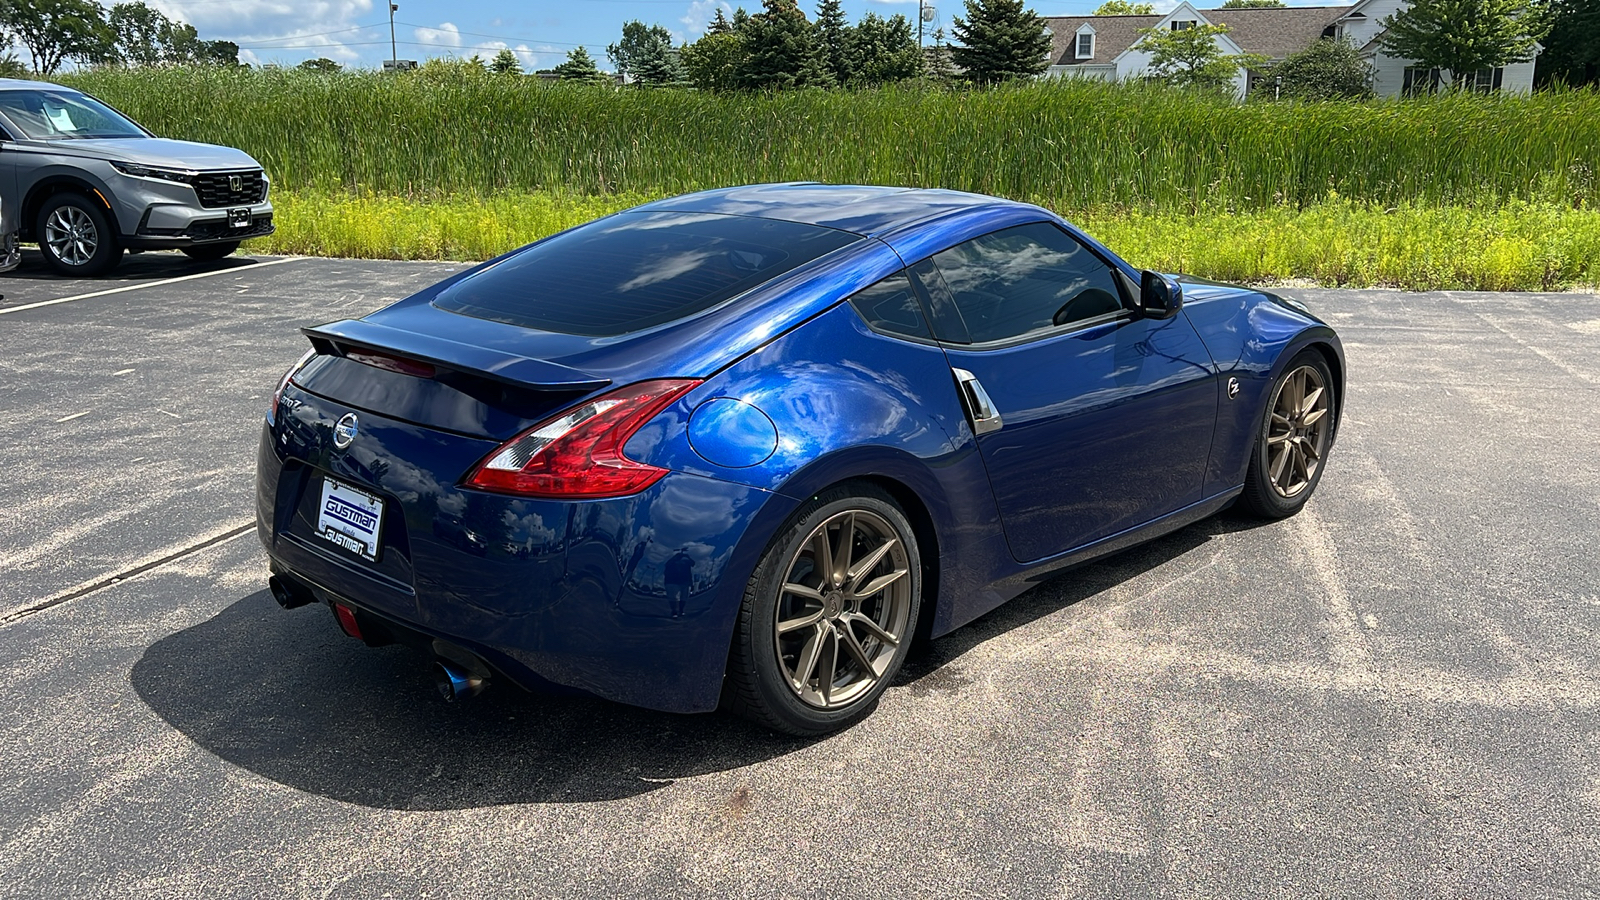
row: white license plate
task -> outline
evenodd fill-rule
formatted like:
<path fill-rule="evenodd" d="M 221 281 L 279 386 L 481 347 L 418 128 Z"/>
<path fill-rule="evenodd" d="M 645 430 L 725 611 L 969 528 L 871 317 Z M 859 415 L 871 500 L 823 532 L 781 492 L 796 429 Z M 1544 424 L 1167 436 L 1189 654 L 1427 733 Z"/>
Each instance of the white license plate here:
<path fill-rule="evenodd" d="M 383 511 L 383 502 L 380 498 L 330 478 L 324 478 L 317 526 L 318 534 L 326 540 L 369 561 L 377 562 Z"/>
<path fill-rule="evenodd" d="M 251 215 L 249 207 L 229 210 L 228 217 L 228 225 L 233 228 L 239 228 L 248 227 L 251 223 Z"/>

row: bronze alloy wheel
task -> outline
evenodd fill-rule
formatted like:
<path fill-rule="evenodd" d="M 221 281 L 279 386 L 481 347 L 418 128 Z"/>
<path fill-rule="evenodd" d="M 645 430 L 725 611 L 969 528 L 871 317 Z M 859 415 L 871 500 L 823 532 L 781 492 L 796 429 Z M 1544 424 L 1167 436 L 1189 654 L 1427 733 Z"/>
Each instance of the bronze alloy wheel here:
<path fill-rule="evenodd" d="M 1296 498 L 1312 484 L 1328 445 L 1330 436 L 1330 396 L 1322 371 L 1310 365 L 1303 365 L 1291 372 L 1279 382 L 1272 400 L 1266 439 L 1266 460 L 1268 477 L 1273 490 L 1282 498 Z"/>
<path fill-rule="evenodd" d="M 836 513 L 818 524 L 787 561 L 778 599 L 773 637 L 782 673 L 790 689 L 808 706 L 828 711 L 847 706 L 873 690 L 895 661 L 900 643 L 906 639 L 911 613 L 913 587 L 907 550 L 888 520 L 866 509 L 851 509 Z"/>

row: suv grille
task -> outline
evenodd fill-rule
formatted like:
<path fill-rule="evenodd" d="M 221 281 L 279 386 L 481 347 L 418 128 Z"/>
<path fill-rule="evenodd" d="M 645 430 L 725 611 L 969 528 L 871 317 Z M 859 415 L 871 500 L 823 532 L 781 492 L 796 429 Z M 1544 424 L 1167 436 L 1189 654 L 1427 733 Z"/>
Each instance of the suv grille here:
<path fill-rule="evenodd" d="M 194 177 L 193 185 L 203 208 L 223 208 L 257 203 L 264 199 L 266 183 L 261 170 L 227 173 L 203 173 Z M 239 186 L 237 190 L 232 187 L 233 179 L 238 179 Z"/>

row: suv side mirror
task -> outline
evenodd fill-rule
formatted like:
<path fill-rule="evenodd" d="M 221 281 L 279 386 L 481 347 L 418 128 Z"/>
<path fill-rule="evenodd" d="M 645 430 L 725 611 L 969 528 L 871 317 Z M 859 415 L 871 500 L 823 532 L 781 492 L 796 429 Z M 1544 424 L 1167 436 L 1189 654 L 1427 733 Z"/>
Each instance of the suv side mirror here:
<path fill-rule="evenodd" d="M 1147 317 L 1161 319 L 1170 318 L 1176 315 L 1182 306 L 1182 288 L 1177 282 L 1153 271 L 1142 271 L 1139 302 L 1140 312 Z"/>

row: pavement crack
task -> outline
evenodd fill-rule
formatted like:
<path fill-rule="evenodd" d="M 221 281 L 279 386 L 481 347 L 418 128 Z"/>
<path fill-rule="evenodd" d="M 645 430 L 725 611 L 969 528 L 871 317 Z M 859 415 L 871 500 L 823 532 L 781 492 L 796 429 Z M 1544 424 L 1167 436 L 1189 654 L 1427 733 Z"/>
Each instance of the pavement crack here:
<path fill-rule="evenodd" d="M 206 549 L 236 538 L 254 529 L 253 521 L 232 528 L 123 571 L 35 603 L 12 610 L 0 617 L 0 627 L 12 624 L 36 613 L 83 597 L 184 558 Z"/>

